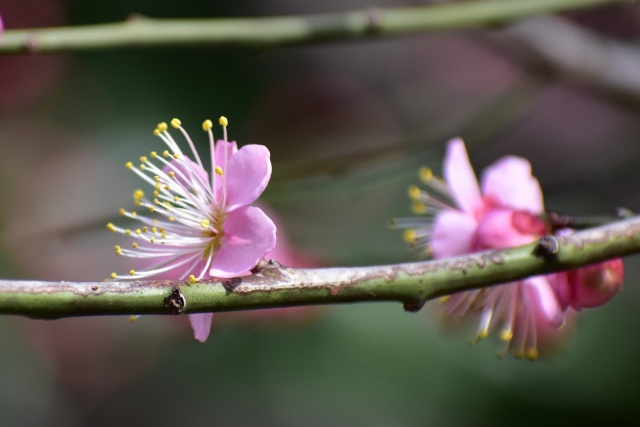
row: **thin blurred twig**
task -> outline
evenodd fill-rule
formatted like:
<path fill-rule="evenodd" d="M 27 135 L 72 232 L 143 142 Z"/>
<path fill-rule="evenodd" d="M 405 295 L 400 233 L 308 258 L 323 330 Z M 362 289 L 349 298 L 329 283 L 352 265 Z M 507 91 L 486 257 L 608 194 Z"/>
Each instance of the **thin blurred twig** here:
<path fill-rule="evenodd" d="M 38 318 L 54 318 L 76 316 L 130 314 L 168 314 L 228 311 L 274 307 L 381 301 L 398 301 L 403 303 L 406 310 L 417 311 L 428 300 L 468 289 L 490 286 L 526 277 L 575 268 L 603 260 L 640 252 L 640 217 L 635 217 L 561 237 L 547 237 L 538 242 L 516 248 L 490 251 L 450 259 L 381 266 L 314 269 L 293 269 L 271 262 L 260 265 L 252 275 L 230 279 L 216 279 L 191 284 L 184 281 L 77 282 L 0 281 L 0 314 L 19 315 Z M 542 241 L 553 244 L 553 252 L 543 253 Z"/>
<path fill-rule="evenodd" d="M 373 9 L 341 13 L 283 17 L 200 19 L 188 20 L 158 19 L 136 16 L 125 22 L 118 23 L 39 29 L 6 30 L 0 40 L 0 54 L 34 53 L 49 53 L 124 48 L 136 48 L 157 46 L 204 45 L 237 45 L 259 49 L 284 45 L 317 43 L 324 41 L 349 40 L 403 35 L 421 32 L 451 30 L 494 25 L 537 14 L 559 12 L 621 2 L 626 0 L 482 0 L 478 1 L 456 2 L 407 8 Z"/>
<path fill-rule="evenodd" d="M 565 20 L 549 16 L 528 19 L 514 24 L 505 31 L 511 38 L 527 48 L 545 62 L 549 69 L 562 77 L 567 77 L 603 91 L 628 98 L 640 99 L 640 47 L 606 38 L 579 27 Z"/>

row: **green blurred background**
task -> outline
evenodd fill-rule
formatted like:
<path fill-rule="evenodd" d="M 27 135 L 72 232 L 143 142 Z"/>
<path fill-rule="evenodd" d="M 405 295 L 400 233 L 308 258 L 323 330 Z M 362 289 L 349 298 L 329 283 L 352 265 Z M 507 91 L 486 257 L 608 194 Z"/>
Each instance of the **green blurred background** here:
<path fill-rule="evenodd" d="M 477 172 L 506 153 L 528 157 L 544 190 L 547 208 L 583 214 L 609 213 L 616 205 L 639 209 L 637 175 L 640 156 L 640 101 L 558 77 L 550 66 L 510 39 L 508 28 L 413 36 L 394 39 L 317 45 L 257 52 L 234 48 L 147 49 L 63 55 L 0 57 L 0 274 L 6 278 L 65 280 L 101 280 L 112 271 L 128 269 L 113 253 L 114 238 L 103 225 L 131 203 L 131 192 L 141 184 L 123 166 L 160 144 L 151 134 L 157 122 L 179 117 L 191 136 L 206 148 L 199 124 L 206 118 L 228 117 L 230 136 L 241 144 L 258 143 L 270 147 L 274 169 L 272 181 L 262 199 L 280 218 L 281 230 L 307 265 L 361 265 L 414 260 L 388 219 L 409 215 L 406 187 L 415 181 L 421 164 L 439 170 L 445 141 L 454 136 L 464 136 Z M 471 328 L 452 335 L 440 326 L 435 302 L 417 314 L 404 313 L 400 304 L 363 304 L 288 312 L 216 314 L 208 343 L 196 343 L 185 318 L 145 317 L 132 324 L 125 318 L 91 318 L 41 321 L 4 317 L 0 321 L 0 425 L 106 426 L 111 425 L 412 426 L 634 424 L 640 421 L 638 360 L 640 356 L 639 292 L 637 257 L 627 258 L 626 289 L 605 307 L 583 313 L 577 329 L 557 358 L 533 363 L 496 356 L 499 346 L 490 339 L 470 348 Z M 349 10 L 357 8 L 414 5 L 420 2 L 333 0 L 317 3 L 285 0 L 220 2 L 199 0 L 165 1 L 0 0 L 0 12 L 8 29 L 121 21 L 134 13 L 155 17 L 263 16 Z M 569 15 L 566 21 L 624 43 L 638 43 L 640 12 L 632 3 Z"/>

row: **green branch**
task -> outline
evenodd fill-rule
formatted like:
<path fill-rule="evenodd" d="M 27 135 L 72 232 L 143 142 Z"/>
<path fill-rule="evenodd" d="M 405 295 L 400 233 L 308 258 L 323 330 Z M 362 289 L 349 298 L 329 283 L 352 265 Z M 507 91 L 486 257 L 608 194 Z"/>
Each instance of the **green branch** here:
<path fill-rule="evenodd" d="M 157 46 L 200 45 L 238 45 L 260 49 L 282 45 L 303 44 L 331 40 L 349 40 L 385 36 L 394 36 L 422 32 L 463 29 L 497 24 L 542 13 L 560 12 L 625 1 L 621 0 L 483 0 L 479 1 L 455 2 L 408 8 L 378 9 L 306 16 L 180 20 L 152 19 L 138 16 L 121 23 L 40 29 L 7 30 L 0 39 L 0 53 L 49 53 L 90 50 Z"/>
<path fill-rule="evenodd" d="M 215 279 L 192 284 L 182 281 L 91 282 L 87 283 L 23 281 L 0 281 L 0 314 L 19 315 L 38 318 L 54 318 L 76 316 L 128 314 L 168 314 L 229 311 L 273 307 L 381 301 L 400 301 L 408 311 L 418 311 L 427 300 L 465 290 L 512 281 L 526 277 L 569 269 L 608 259 L 640 252 L 640 216 L 583 231 L 562 237 L 545 237 L 538 242 L 516 248 L 490 251 L 451 259 L 381 266 L 314 269 L 296 269 L 284 267 L 274 262 L 265 263 L 257 268 L 254 275 L 230 279 Z"/>

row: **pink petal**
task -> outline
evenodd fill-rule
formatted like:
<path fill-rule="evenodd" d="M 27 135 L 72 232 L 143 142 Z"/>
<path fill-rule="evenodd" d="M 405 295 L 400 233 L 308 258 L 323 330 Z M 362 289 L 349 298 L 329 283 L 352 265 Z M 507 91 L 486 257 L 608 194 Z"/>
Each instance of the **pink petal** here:
<path fill-rule="evenodd" d="M 229 174 L 225 171 L 224 172 L 225 167 L 228 167 L 228 164 L 233 155 L 238 152 L 237 144 L 234 140 L 230 142 L 222 140 L 218 140 L 215 145 L 215 164 L 214 168 L 218 166 L 223 169 L 223 173 L 227 173 L 227 179 Z M 222 186 L 223 180 L 220 176 L 215 176 L 216 195 L 218 195 L 218 200 L 220 200 L 222 193 Z M 226 165 L 225 162 L 225 155 L 226 157 Z M 212 173 L 216 173 L 213 170 Z"/>
<path fill-rule="evenodd" d="M 513 219 L 516 212 L 509 209 L 490 209 L 482 218 L 479 222 L 472 244 L 474 251 L 493 249 L 498 249 L 518 246 L 530 243 L 540 236 L 521 232 L 513 223 Z M 522 215 L 525 212 L 520 211 Z"/>
<path fill-rule="evenodd" d="M 198 313 L 196 314 L 190 314 L 189 319 L 192 327 L 194 331 L 194 335 L 195 339 L 201 342 L 205 342 L 209 335 L 211 327 L 212 321 L 213 313 Z"/>
<path fill-rule="evenodd" d="M 463 140 L 458 137 L 449 141 L 443 165 L 443 174 L 446 181 L 459 208 L 467 212 L 473 212 L 476 207 L 481 203 L 481 194 L 475 174 L 469 160 L 468 155 Z"/>
<path fill-rule="evenodd" d="M 558 327 L 563 324 L 564 316 L 563 311 L 556 297 L 554 290 L 547 277 L 543 276 L 537 276 L 526 279 L 521 283 L 526 287 L 528 297 L 531 298 L 532 306 L 535 311 L 536 319 L 541 315 L 551 326 Z"/>
<path fill-rule="evenodd" d="M 477 225 L 475 218 L 471 215 L 462 212 L 446 210 L 439 213 L 436 218 L 433 230 L 433 234 L 431 243 L 431 247 L 434 257 L 438 259 L 461 255 L 472 251 L 472 241 Z"/>
<path fill-rule="evenodd" d="M 265 189 L 270 179 L 272 169 L 270 159 L 270 154 L 267 148 L 261 145 L 248 145 L 243 147 L 235 154 L 231 158 L 227 167 L 227 211 L 233 211 L 241 206 L 245 206 L 256 200 Z"/>
<path fill-rule="evenodd" d="M 544 212 L 543 195 L 538 180 L 531 175 L 531 164 L 525 159 L 512 156 L 508 156 L 499 160 L 484 171 L 482 178 L 482 192 L 485 197 L 488 196 L 498 199 L 504 207 L 509 207 L 515 209 L 526 210 L 534 214 L 538 214 Z"/>
<path fill-rule="evenodd" d="M 210 275 L 216 277 L 235 277 L 253 268 L 266 254 L 274 249 L 276 242 L 276 227 L 269 217 L 260 209 L 252 206 L 246 206 L 229 213 L 223 225 L 223 236 L 221 240 L 221 247 L 211 263 Z"/>
<path fill-rule="evenodd" d="M 227 160 L 229 160 L 234 154 L 238 152 L 237 143 L 234 141 L 230 141 L 218 140 L 216 143 L 215 148 L 216 162 L 216 166 L 224 167 L 224 156 L 226 155 L 228 156 Z"/>
<path fill-rule="evenodd" d="M 176 172 L 175 179 L 185 188 L 190 189 L 192 186 L 188 178 L 193 176 L 195 182 L 203 186 L 208 186 L 209 175 L 207 171 L 199 166 L 198 164 L 185 155 L 179 160 L 172 160 L 169 164 L 164 166 L 162 170 L 167 174 L 172 171 Z"/>

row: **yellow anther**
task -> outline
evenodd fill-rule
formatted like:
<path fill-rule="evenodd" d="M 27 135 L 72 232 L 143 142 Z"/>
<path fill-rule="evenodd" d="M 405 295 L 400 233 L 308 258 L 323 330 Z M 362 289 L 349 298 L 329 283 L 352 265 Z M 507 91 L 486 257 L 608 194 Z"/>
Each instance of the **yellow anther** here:
<path fill-rule="evenodd" d="M 137 235 L 141 235 L 142 231 L 141 229 L 136 229 L 135 232 Z"/>
<path fill-rule="evenodd" d="M 107 225 L 107 229 L 112 232 L 115 232 L 116 231 L 115 227 L 113 223 L 108 223 Z"/>
<path fill-rule="evenodd" d="M 224 175 L 223 174 L 223 171 L 221 167 L 220 166 L 216 166 L 215 169 L 215 173 L 220 176 Z"/>
<path fill-rule="evenodd" d="M 143 190 L 139 189 L 137 189 L 133 192 L 133 196 L 134 200 L 139 200 L 143 198 L 144 197 L 144 193 Z"/>
<path fill-rule="evenodd" d="M 118 214 L 122 216 L 126 214 L 126 210 L 124 208 L 120 208 L 118 212 L 120 213 Z"/>
<path fill-rule="evenodd" d="M 172 155 L 174 159 L 178 159 L 180 156 L 180 154 L 179 153 L 175 153 Z"/>
<path fill-rule="evenodd" d="M 531 361 L 535 360 L 539 357 L 539 353 L 537 349 L 536 348 L 532 348 L 526 351 L 526 358 Z"/>
<path fill-rule="evenodd" d="M 499 336 L 501 340 L 506 341 L 510 341 L 513 337 L 513 332 L 511 329 L 507 329 L 501 331 Z"/>
<path fill-rule="evenodd" d="M 125 232 L 125 234 L 129 236 L 131 235 L 131 231 L 130 229 L 126 229 Z"/>
<path fill-rule="evenodd" d="M 205 131 L 209 131 L 212 127 L 213 126 L 212 121 L 207 119 L 202 124 L 202 129 Z"/>
<path fill-rule="evenodd" d="M 162 132 L 166 131 L 168 127 L 166 123 L 167 122 L 162 122 L 157 125 L 157 129 L 161 132 Z"/>
<path fill-rule="evenodd" d="M 139 158 L 142 163 L 144 163 L 148 162 L 148 158 L 146 156 L 142 156 Z"/>
<path fill-rule="evenodd" d="M 171 126 L 177 129 L 181 126 L 181 121 L 179 119 L 175 118 L 171 120 Z"/>
<path fill-rule="evenodd" d="M 168 150 L 164 150 L 162 155 L 164 156 L 162 157 L 169 157 L 169 152 Z"/>
<path fill-rule="evenodd" d="M 137 242 L 133 242 L 131 245 L 134 249 L 137 248 L 138 248 L 138 244 Z"/>
<path fill-rule="evenodd" d="M 431 169 L 427 167 L 421 167 L 419 171 L 419 176 L 421 180 L 425 183 L 427 183 L 433 179 L 433 173 Z"/>
<path fill-rule="evenodd" d="M 417 237 L 417 234 L 415 229 L 406 229 L 403 234 L 403 239 L 408 243 L 414 243 Z"/>
<path fill-rule="evenodd" d="M 191 284 L 193 284 L 197 282 L 197 280 L 194 275 L 190 275 L 189 278 L 190 285 Z"/>
<path fill-rule="evenodd" d="M 408 187 L 408 194 L 411 199 L 416 201 L 420 199 L 421 191 L 418 186 L 414 185 L 412 185 Z"/>
<path fill-rule="evenodd" d="M 168 220 L 171 222 L 174 222 L 175 221 L 174 217 L 170 216 L 169 218 L 168 216 Z"/>
<path fill-rule="evenodd" d="M 203 219 L 200 223 L 200 224 L 203 229 L 207 229 L 210 225 L 210 221 L 207 219 Z"/>
<path fill-rule="evenodd" d="M 156 158 L 157 157 L 157 153 L 156 151 L 152 151 L 151 150 L 150 155 L 152 158 Z"/>
<path fill-rule="evenodd" d="M 135 275 L 135 269 L 134 271 L 133 269 L 129 271 L 129 273 L 132 277 L 133 276 Z"/>
<path fill-rule="evenodd" d="M 219 123 L 220 125 L 225 127 L 228 126 L 228 121 L 226 117 L 225 116 L 221 116 L 219 120 Z"/>
<path fill-rule="evenodd" d="M 411 209 L 414 214 L 418 215 L 423 214 L 425 213 L 427 209 L 425 205 L 423 203 L 419 202 L 415 202 L 411 204 Z"/>
<path fill-rule="evenodd" d="M 169 175 L 172 179 L 173 177 L 174 179 L 175 173 L 174 171 L 170 171 L 169 174 Z"/>
<path fill-rule="evenodd" d="M 128 162 L 125 164 L 126 168 L 131 169 L 133 166 L 132 162 Z"/>
<path fill-rule="evenodd" d="M 110 275 L 111 279 L 115 279 L 117 276 L 118 275 L 114 272 L 113 271 Z"/>

